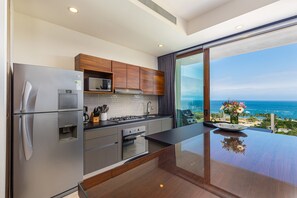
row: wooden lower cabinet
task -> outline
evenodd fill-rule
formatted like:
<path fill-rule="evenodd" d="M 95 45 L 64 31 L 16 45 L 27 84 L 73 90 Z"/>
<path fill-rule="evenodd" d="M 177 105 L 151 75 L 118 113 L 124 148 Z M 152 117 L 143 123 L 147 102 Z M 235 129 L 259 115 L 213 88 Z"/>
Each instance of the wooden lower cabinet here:
<path fill-rule="evenodd" d="M 121 133 L 118 132 L 117 127 L 109 127 L 107 128 L 103 128 L 88 130 L 84 132 L 84 174 L 87 174 L 116 163 L 121 161 Z"/>

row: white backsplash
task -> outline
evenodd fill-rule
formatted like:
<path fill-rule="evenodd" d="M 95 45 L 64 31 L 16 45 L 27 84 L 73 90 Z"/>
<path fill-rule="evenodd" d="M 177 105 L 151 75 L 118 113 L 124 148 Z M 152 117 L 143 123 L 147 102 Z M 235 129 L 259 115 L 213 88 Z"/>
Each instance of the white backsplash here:
<path fill-rule="evenodd" d="M 84 94 L 84 105 L 89 107 L 88 108 L 88 113 L 90 114 L 93 110 L 95 107 L 104 105 L 104 104 L 108 105 L 109 109 L 108 114 L 108 118 L 113 117 L 132 115 L 143 115 L 147 113 L 147 102 L 151 101 L 152 105 L 151 114 L 157 114 L 158 112 L 158 96 L 133 95 L 129 95 L 113 94 L 112 95 L 106 94 L 107 95 L 99 94 Z"/>

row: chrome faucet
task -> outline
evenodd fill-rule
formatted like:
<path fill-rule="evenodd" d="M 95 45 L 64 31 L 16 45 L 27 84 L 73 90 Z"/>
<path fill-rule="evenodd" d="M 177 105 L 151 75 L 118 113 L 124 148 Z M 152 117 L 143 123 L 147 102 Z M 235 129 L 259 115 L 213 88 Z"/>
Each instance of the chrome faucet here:
<path fill-rule="evenodd" d="M 147 104 L 147 115 L 149 115 L 151 110 L 151 104 L 152 104 L 150 100 Z"/>

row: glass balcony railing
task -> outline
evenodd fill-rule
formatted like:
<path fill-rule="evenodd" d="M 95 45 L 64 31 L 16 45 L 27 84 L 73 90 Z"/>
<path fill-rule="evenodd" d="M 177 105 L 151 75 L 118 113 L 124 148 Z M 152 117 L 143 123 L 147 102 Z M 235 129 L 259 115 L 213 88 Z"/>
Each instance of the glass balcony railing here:
<path fill-rule="evenodd" d="M 277 115 L 278 114 L 270 113 L 261 113 L 255 114 L 243 113 L 239 118 L 239 124 L 250 127 L 255 127 L 260 128 L 269 129 L 273 131 L 273 133 L 288 135 L 297 136 L 297 120 L 292 118 L 282 118 Z M 211 113 L 211 121 L 218 122 L 230 122 L 230 116 L 221 112 L 219 113 Z"/>

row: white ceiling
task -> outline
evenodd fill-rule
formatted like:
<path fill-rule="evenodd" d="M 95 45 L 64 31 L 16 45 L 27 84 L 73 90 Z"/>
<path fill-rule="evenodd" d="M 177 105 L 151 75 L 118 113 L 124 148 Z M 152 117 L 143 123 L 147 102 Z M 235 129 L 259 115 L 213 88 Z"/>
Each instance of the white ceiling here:
<path fill-rule="evenodd" d="M 187 21 L 189 21 L 198 16 L 210 11 L 232 0 L 152 0 L 156 3 L 162 7 L 167 7 L 167 10 L 173 13 Z"/>
<path fill-rule="evenodd" d="M 287 45 L 297 43 L 297 26 L 291 26 L 293 27 L 289 27 L 268 33 L 241 40 L 233 42 L 223 45 L 215 47 L 214 46 L 211 50 L 210 56 L 211 54 L 211 60 L 215 60 L 220 59 L 227 57 L 234 56 L 241 54 L 251 53 L 252 52 L 268 49 Z"/>
<path fill-rule="evenodd" d="M 157 56 L 166 54 L 236 33 L 281 19 L 293 16 L 297 13 L 297 0 L 194 0 L 153 0 L 159 5 L 177 17 L 177 25 L 173 24 L 135 0 L 49 0 L 13 0 L 14 10 L 18 12 L 42 19 L 92 36 Z M 67 8 L 73 6 L 80 10 L 78 14 L 70 13 Z M 238 25 L 244 25 L 244 28 L 238 30 L 234 27 Z M 157 44 L 163 44 L 164 48 L 159 48 Z"/>

